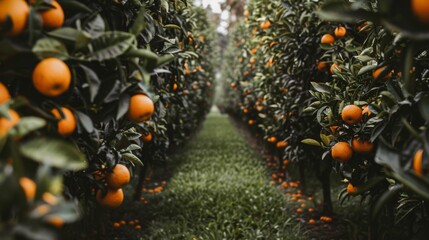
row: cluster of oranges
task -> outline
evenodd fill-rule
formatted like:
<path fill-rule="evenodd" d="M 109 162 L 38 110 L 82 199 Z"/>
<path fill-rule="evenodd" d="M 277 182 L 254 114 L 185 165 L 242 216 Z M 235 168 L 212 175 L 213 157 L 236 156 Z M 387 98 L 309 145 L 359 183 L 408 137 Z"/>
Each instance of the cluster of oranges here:
<path fill-rule="evenodd" d="M 324 34 L 321 38 L 320 42 L 323 44 L 332 44 L 335 42 L 335 38 L 343 38 L 345 37 L 347 33 L 347 29 L 343 26 L 337 26 L 339 27 L 335 28 L 334 33 L 335 37 L 331 34 L 329 33 Z"/>
<path fill-rule="evenodd" d="M 122 187 L 129 183 L 131 177 L 129 169 L 125 165 L 121 164 L 116 164 L 113 168 L 111 172 L 107 173 L 105 177 L 107 187 L 105 193 L 103 193 L 103 190 L 99 189 L 96 194 L 96 199 L 98 203 L 102 206 L 112 208 L 119 207 L 122 203 L 124 199 L 124 195 Z"/>

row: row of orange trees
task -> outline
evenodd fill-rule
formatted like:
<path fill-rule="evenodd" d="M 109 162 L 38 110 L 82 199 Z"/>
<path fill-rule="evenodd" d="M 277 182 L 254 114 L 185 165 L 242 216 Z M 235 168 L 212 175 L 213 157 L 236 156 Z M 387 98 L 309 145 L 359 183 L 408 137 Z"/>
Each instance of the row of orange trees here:
<path fill-rule="evenodd" d="M 75 221 L 84 213 L 90 220 L 97 208 L 114 208 L 131 199 L 124 187 L 137 176 L 143 177 L 144 171 L 137 170 L 165 163 L 169 151 L 182 145 L 204 118 L 212 103 L 214 71 L 216 55 L 215 33 L 207 18 L 206 12 L 187 1 L 145 0 L 124 1 L 88 0 L 0 0 L 0 189 L 5 193 L 0 199 L 1 216 L 0 223 L 0 239 L 56 239 L 56 229 Z M 137 184 L 135 192 L 141 192 L 141 185 Z"/>
<path fill-rule="evenodd" d="M 245 20 L 238 25 L 232 37 L 224 71 L 226 102 L 226 110 L 245 121 L 251 129 L 262 134 L 270 146 L 281 155 L 277 165 L 280 171 L 284 171 L 284 163 L 293 162 L 299 165 L 302 178 L 306 168 L 313 168 L 323 187 L 324 211 L 329 213 L 333 210 L 330 195 L 330 174 L 333 169 L 345 180 L 344 190 L 339 196 L 341 201 L 346 201 L 352 197 L 360 197 L 369 205 L 371 221 L 370 234 L 376 238 L 385 236 L 377 235 L 379 228 L 397 226 L 407 229 L 401 233 L 422 236 L 429 219 L 428 134 L 427 130 L 429 117 L 428 78 L 429 23 L 427 17 L 429 13 L 429 2 L 416 0 L 373 0 L 351 1 L 345 0 L 305 1 L 280 0 L 276 1 L 250 1 L 245 12 Z M 228 66 L 239 66 L 236 70 Z"/>

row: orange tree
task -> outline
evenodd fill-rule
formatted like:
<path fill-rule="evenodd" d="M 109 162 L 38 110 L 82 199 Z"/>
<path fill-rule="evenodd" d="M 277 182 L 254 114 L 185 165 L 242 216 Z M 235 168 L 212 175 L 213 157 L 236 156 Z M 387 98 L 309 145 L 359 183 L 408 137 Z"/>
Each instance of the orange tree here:
<path fill-rule="evenodd" d="M 148 166 L 165 161 L 167 150 L 182 143 L 200 123 L 211 105 L 213 71 L 210 62 L 214 57 L 214 35 L 207 26 L 198 26 L 199 22 L 207 24 L 205 13 L 200 9 L 194 9 L 198 14 L 193 13 L 191 5 L 185 1 L 178 2 L 156 1 L 62 1 L 40 0 L 31 1 L 1 0 L 0 5 L 0 149 L 0 186 L 10 194 L 0 201 L 3 210 L 0 225 L 0 235 L 6 238 L 15 237 L 52 239 L 56 237 L 53 229 L 76 220 L 79 216 L 75 199 L 83 203 L 85 215 L 93 218 L 95 206 L 118 207 L 128 195 L 122 188 L 137 174 L 135 166 Z"/>

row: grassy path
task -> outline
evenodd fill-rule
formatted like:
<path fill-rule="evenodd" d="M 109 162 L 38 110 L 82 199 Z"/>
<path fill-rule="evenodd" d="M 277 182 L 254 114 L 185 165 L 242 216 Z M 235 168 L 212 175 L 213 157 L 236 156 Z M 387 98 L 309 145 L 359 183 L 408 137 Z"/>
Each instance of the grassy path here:
<path fill-rule="evenodd" d="M 175 156 L 175 160 L 181 163 L 174 171 L 174 175 L 166 190 L 159 197 L 159 202 L 152 205 L 148 211 L 153 215 L 153 220 L 149 223 L 144 239 L 300 239 L 301 233 L 299 228 L 292 225 L 286 210 L 287 202 L 279 189 L 270 185 L 267 171 L 258 155 L 249 147 L 245 140 L 232 125 L 226 116 L 211 112 L 202 130 L 189 144 L 183 152 Z"/>

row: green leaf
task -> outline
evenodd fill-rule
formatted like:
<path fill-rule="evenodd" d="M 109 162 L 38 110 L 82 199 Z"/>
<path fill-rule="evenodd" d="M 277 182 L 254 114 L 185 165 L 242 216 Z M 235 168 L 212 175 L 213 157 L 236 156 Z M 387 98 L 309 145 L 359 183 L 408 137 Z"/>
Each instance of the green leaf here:
<path fill-rule="evenodd" d="M 322 146 L 319 142 L 313 139 L 308 139 L 310 138 L 306 139 L 305 139 L 300 142 L 306 144 L 308 145 L 317 146 L 319 147 Z"/>
<path fill-rule="evenodd" d="M 87 133 L 91 133 L 95 130 L 94 129 L 93 123 L 90 117 L 84 113 L 76 110 L 75 109 L 74 113 L 77 117 L 78 120 L 81 124 Z"/>
<path fill-rule="evenodd" d="M 135 57 L 152 60 L 158 61 L 158 56 L 153 52 L 149 50 L 143 49 L 138 49 L 132 48 L 124 55 L 127 57 Z"/>
<path fill-rule="evenodd" d="M 26 135 L 31 132 L 39 129 L 44 127 L 46 125 L 46 121 L 43 119 L 36 117 L 24 117 L 22 118 L 21 118 L 17 125 L 11 130 L 11 134 L 16 137 L 21 137 Z"/>
<path fill-rule="evenodd" d="M 84 169 L 87 167 L 86 157 L 73 145 L 67 142 L 60 140 L 44 137 L 40 137 L 28 141 L 20 145 L 19 148 L 20 152 L 26 157 L 40 163 L 66 170 L 76 171 Z"/>
<path fill-rule="evenodd" d="M 311 84 L 316 91 L 323 93 L 330 93 L 330 88 L 328 86 L 316 83 L 317 82 L 311 82 Z"/>
<path fill-rule="evenodd" d="M 91 39 L 89 35 L 86 33 L 78 30 L 74 28 L 66 27 L 65 27 L 47 33 L 47 35 L 58 40 L 65 43 L 66 44 L 72 44 L 74 47 L 79 48 L 79 46 L 85 46 L 89 43 Z"/>
<path fill-rule="evenodd" d="M 427 121 L 429 121 L 429 96 L 424 96 L 426 97 L 422 98 L 418 105 L 419 107 L 420 112 L 423 118 Z"/>
<path fill-rule="evenodd" d="M 130 30 L 131 33 L 137 36 L 145 27 L 146 26 L 145 15 L 146 11 L 146 7 L 144 5 L 142 6 L 141 6 L 138 14 L 134 21 L 134 23 Z"/>
<path fill-rule="evenodd" d="M 68 58 L 69 56 L 68 52 L 64 44 L 61 42 L 55 39 L 51 38 L 43 38 L 39 40 L 38 40 L 35 45 L 34 45 L 32 50 L 34 54 L 38 56 L 41 59 L 52 57 L 63 59 L 63 60 Z"/>
<path fill-rule="evenodd" d="M 127 52 L 130 48 L 135 40 L 135 36 L 129 33 L 121 32 L 113 31 L 115 32 L 106 32 L 97 38 L 91 41 L 90 46 L 91 44 L 91 52 L 85 56 L 80 58 L 84 60 L 97 61 L 103 61 L 117 58 Z"/>
<path fill-rule="evenodd" d="M 142 166 L 144 166 L 143 162 L 136 156 L 134 154 L 130 153 L 123 153 L 122 156 L 123 159 L 126 160 L 127 160 L 135 164 Z"/>

